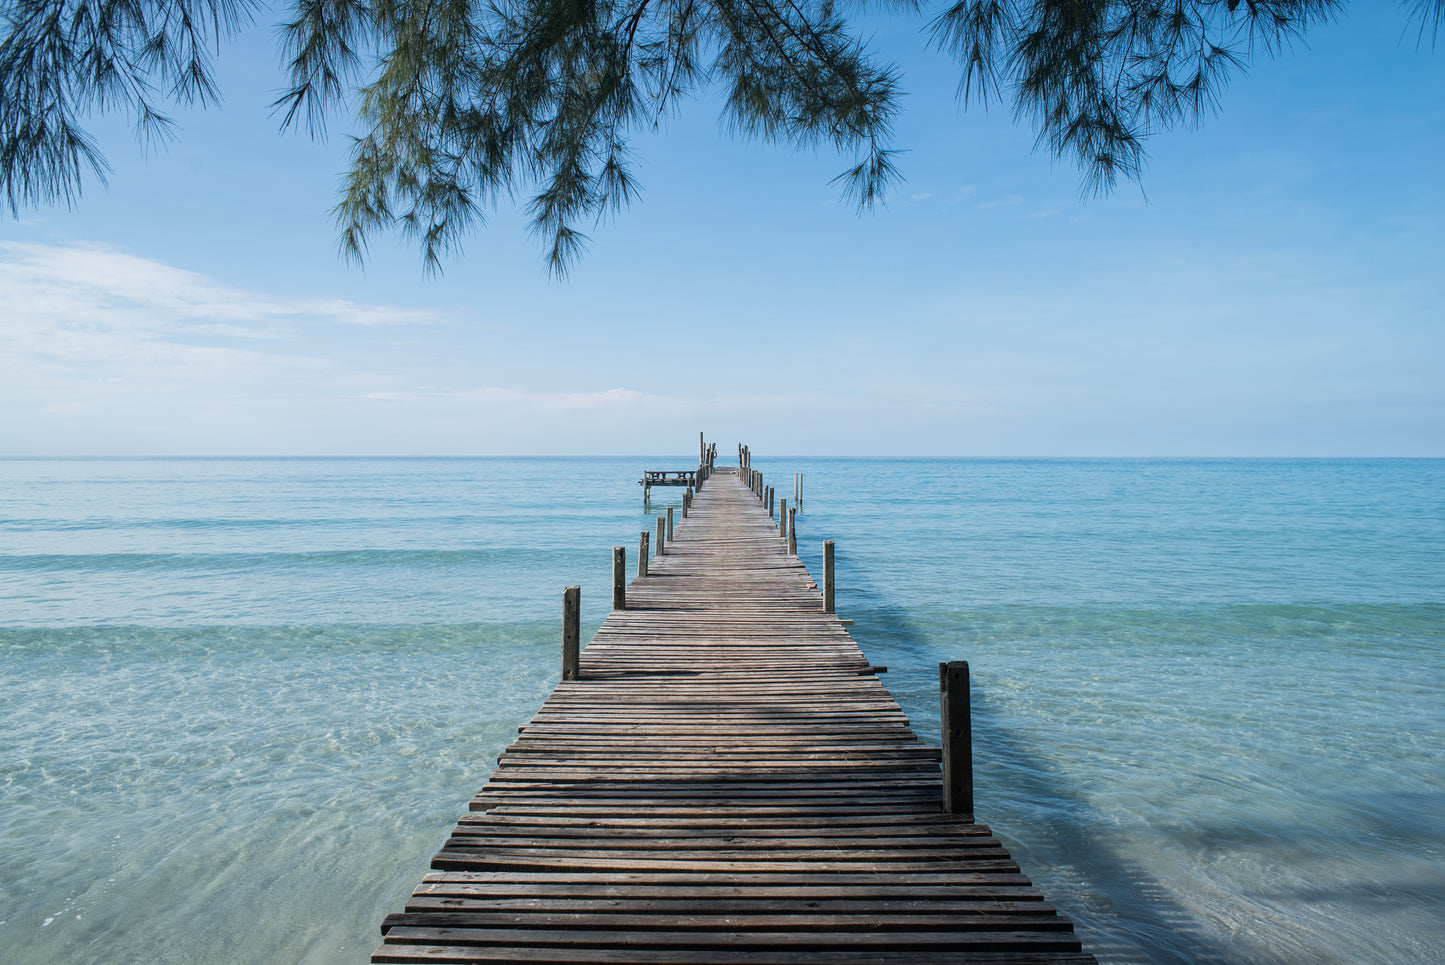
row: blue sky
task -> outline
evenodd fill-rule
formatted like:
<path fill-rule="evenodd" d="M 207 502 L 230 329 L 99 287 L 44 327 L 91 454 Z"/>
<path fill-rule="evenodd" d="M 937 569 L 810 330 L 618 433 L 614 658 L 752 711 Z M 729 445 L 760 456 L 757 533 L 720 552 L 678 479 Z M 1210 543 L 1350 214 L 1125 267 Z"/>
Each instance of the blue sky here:
<path fill-rule="evenodd" d="M 0 222 L 0 455 L 683 454 L 700 428 L 729 449 L 738 438 L 772 454 L 1008 456 L 1445 456 L 1445 181 L 1440 175 L 1445 148 L 1445 52 L 1422 47 L 1395 5 L 1357 3 L 1342 23 L 1310 33 L 1309 48 L 1256 66 L 1226 90 L 1218 117 L 1154 139 L 1144 185 L 1083 202 L 1076 169 L 1033 150 L 1033 133 L 1003 109 L 959 111 L 952 63 L 926 49 L 910 21 L 876 20 L 875 44 L 901 61 L 907 97 L 897 139 L 906 181 L 882 210 L 859 216 L 828 183 L 848 159 L 729 138 L 719 127 L 717 102 L 699 98 L 657 134 L 638 139 L 642 201 L 592 232 L 593 246 L 566 282 L 552 281 L 516 210 L 498 210 L 438 279 L 424 276 L 417 253 L 399 240 L 378 238 L 364 271 L 341 262 L 330 217 L 346 142 L 280 134 L 267 108 L 283 80 L 267 20 L 222 54 L 223 108 L 183 115 L 180 140 L 147 158 L 119 121 L 96 124 L 114 171 L 108 190 L 92 184 L 76 209 L 29 210 Z"/>

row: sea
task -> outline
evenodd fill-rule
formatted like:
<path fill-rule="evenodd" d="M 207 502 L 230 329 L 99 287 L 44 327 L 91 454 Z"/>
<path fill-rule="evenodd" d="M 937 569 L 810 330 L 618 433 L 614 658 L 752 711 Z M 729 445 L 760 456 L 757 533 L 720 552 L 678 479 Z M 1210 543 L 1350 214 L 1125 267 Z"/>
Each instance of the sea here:
<path fill-rule="evenodd" d="M 644 508 L 641 471 L 690 467 L 687 447 L 672 456 L 584 458 L 0 460 L 0 963 L 183 963 L 360 965 L 379 942 L 382 916 L 399 909 L 503 749 L 558 681 L 562 589 L 581 584 L 585 640 L 608 611 L 612 546 L 629 548 L 681 491 L 657 488 Z M 821 459 L 758 456 L 753 463 L 791 504 L 801 481 L 800 556 L 819 575 L 823 540 L 837 543 L 837 608 L 922 737 L 938 739 L 937 663 L 966 658 L 972 670 L 977 810 L 1103 963 L 1437 963 L 1445 961 L 1445 460 Z"/>

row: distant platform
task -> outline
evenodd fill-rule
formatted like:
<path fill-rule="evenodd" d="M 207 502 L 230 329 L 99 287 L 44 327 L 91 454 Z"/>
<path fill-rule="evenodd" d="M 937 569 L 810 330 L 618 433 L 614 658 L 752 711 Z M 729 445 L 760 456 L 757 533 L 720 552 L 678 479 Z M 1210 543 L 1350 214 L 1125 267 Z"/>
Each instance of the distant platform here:
<path fill-rule="evenodd" d="M 696 470 L 683 470 L 679 471 L 644 471 L 643 477 L 638 483 L 646 488 L 654 486 L 692 486 L 696 489 Z"/>

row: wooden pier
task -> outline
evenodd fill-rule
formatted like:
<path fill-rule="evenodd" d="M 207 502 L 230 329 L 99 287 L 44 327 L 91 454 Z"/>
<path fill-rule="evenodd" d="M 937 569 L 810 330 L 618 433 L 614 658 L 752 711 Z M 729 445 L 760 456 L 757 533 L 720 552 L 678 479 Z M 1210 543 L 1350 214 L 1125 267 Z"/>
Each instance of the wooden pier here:
<path fill-rule="evenodd" d="M 1066 921 L 1034 889 L 987 827 L 943 809 L 939 748 L 919 741 L 894 701 L 776 525 L 751 469 L 706 472 L 671 540 L 660 539 L 644 576 L 614 590 L 614 609 L 571 671 L 510 746 L 401 913 L 386 917 L 373 963 L 687 963 L 691 965 L 791 965 L 795 963 L 1093 963 Z"/>

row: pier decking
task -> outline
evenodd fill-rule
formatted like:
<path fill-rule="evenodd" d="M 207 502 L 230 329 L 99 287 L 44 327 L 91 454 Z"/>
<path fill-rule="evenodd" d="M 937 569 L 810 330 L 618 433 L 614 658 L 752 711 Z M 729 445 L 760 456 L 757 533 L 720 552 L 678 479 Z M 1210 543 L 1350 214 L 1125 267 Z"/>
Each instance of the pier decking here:
<path fill-rule="evenodd" d="M 563 681 L 510 746 L 402 913 L 386 917 L 374 962 L 682 963 L 722 965 L 806 963 L 1090 963 L 1068 921 L 1048 905 L 985 826 L 941 810 L 939 749 L 921 742 L 836 615 L 825 612 L 820 591 L 754 494 L 734 475 L 719 469 L 706 482 L 660 556 L 626 590 L 626 608 L 612 611 L 580 659 L 581 680 Z"/>

